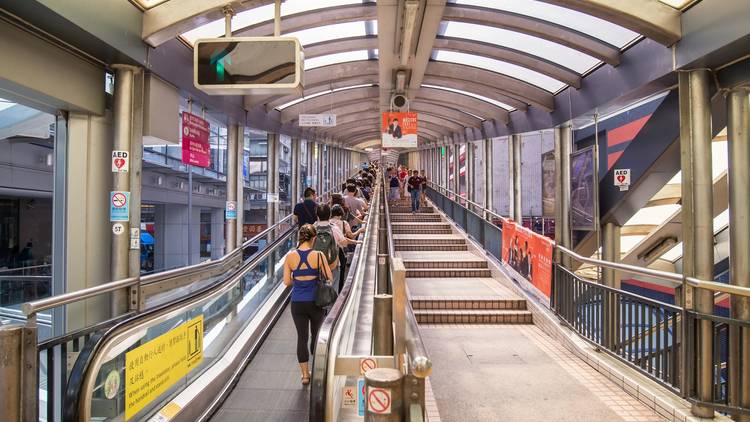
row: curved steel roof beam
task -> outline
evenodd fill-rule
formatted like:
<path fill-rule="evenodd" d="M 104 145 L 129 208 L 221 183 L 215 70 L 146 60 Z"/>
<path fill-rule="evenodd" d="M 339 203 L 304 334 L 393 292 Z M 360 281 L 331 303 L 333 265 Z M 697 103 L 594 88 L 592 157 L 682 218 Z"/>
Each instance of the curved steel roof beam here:
<path fill-rule="evenodd" d="M 375 3 L 358 4 L 346 5 L 314 10 L 314 11 L 299 13 L 282 17 L 281 22 L 281 34 L 289 33 L 311 28 L 341 23 L 358 21 L 373 20 L 377 18 L 376 6 Z M 274 33 L 274 21 L 273 19 L 233 31 L 233 36 L 272 36 Z"/>
<path fill-rule="evenodd" d="M 471 54 L 511 63 L 545 75 L 580 89 L 581 76 L 574 71 L 560 65 L 521 51 L 480 41 L 476 41 L 460 38 L 439 36 L 435 41 L 433 47 L 435 49 L 451 51 Z"/>
<path fill-rule="evenodd" d="M 465 127 L 480 127 L 483 121 L 444 104 L 445 103 L 436 104 L 424 101 L 416 101 L 410 104 L 410 110 L 418 112 L 427 112 L 445 119 Z"/>
<path fill-rule="evenodd" d="M 518 32 L 545 39 L 572 48 L 615 66 L 619 64 L 620 52 L 618 48 L 588 35 L 544 20 L 500 10 L 475 6 L 449 4 L 451 5 L 446 5 L 443 20 L 471 23 L 495 27 Z"/>
<path fill-rule="evenodd" d="M 461 90 L 493 99 L 520 110 L 524 111 L 528 108 L 528 104 L 523 99 L 519 99 L 498 89 L 494 86 L 483 85 L 473 81 L 460 80 L 438 76 L 426 75 L 423 80 L 423 84 L 438 86 Z"/>
<path fill-rule="evenodd" d="M 509 118 L 509 114 L 507 110 L 484 101 L 466 95 L 438 89 L 422 87 L 419 91 L 416 98 L 412 99 L 412 102 L 417 102 L 421 99 L 446 104 L 450 104 L 451 107 L 466 111 L 486 119 L 490 119 L 494 118 L 507 123 Z"/>
<path fill-rule="evenodd" d="M 597 17 L 631 30 L 666 46 L 670 46 L 680 40 L 682 35 L 681 28 L 681 11 L 671 7 L 659 1 L 637 0 L 540 0 L 546 2 L 551 3 Z"/>
<path fill-rule="evenodd" d="M 318 85 L 311 87 L 305 87 L 304 95 L 308 96 L 328 91 L 332 89 L 338 89 L 353 86 L 369 84 L 374 85 L 378 83 L 378 75 L 355 75 L 350 78 L 346 78 L 338 80 L 332 80 L 327 83 Z M 302 97 L 303 96 L 294 94 L 269 99 L 266 103 L 269 111 Z"/>
<path fill-rule="evenodd" d="M 377 60 L 362 60 L 358 61 L 339 63 L 320 67 L 305 71 L 305 89 L 311 89 L 323 85 L 327 85 L 334 81 L 344 81 L 358 78 L 362 75 L 378 75 L 378 64 Z M 261 96 L 245 96 L 245 108 L 249 110 L 253 107 L 261 104 L 265 104 L 274 99 L 282 97 L 277 95 L 265 95 Z M 356 85 L 356 83 L 349 83 L 346 85 Z"/>
<path fill-rule="evenodd" d="M 494 72 L 471 66 L 446 62 L 439 62 L 435 61 L 428 64 L 426 75 L 437 76 L 452 79 L 474 82 L 489 86 L 495 87 L 499 90 L 521 100 L 550 112 L 554 110 L 554 95 L 538 87 L 514 78 Z"/>
<path fill-rule="evenodd" d="M 458 122 L 455 122 L 444 117 L 427 111 L 419 112 L 419 121 L 426 121 L 444 127 L 452 132 L 463 132 L 467 127 Z"/>
<path fill-rule="evenodd" d="M 332 108 L 332 104 L 343 105 L 346 103 L 364 101 L 379 98 L 379 91 L 377 87 L 363 87 L 329 93 L 313 98 L 302 101 L 281 111 L 281 122 L 285 123 L 297 118 L 300 113 L 317 113 Z"/>

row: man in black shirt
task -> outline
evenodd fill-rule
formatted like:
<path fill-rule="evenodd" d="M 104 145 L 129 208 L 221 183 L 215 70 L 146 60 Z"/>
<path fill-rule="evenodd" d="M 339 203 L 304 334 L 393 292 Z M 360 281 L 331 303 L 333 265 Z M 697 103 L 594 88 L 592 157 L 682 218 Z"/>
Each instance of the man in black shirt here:
<path fill-rule="evenodd" d="M 420 202 L 419 202 L 421 191 L 422 180 L 419 176 L 418 170 L 414 170 L 411 177 L 408 178 L 407 182 L 408 188 L 411 198 L 412 212 L 413 214 L 419 211 Z"/>
<path fill-rule="evenodd" d="M 314 224 L 317 220 L 317 212 L 316 193 L 314 189 L 308 186 L 304 191 L 304 200 L 296 205 L 293 212 L 296 221 L 299 227 L 300 227 L 306 224 Z"/>

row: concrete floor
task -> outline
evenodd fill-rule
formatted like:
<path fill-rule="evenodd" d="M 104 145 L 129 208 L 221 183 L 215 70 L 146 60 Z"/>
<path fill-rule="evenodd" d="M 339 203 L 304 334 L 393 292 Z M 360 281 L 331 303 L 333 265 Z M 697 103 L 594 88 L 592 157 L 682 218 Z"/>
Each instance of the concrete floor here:
<path fill-rule="evenodd" d="M 434 326 L 424 327 L 421 332 L 430 354 L 433 364 L 432 386 L 442 421 L 454 422 L 473 421 L 553 421 L 557 422 L 612 421 L 626 420 L 612 410 L 611 405 L 605 403 L 536 343 L 524 334 L 522 330 L 536 330 L 543 335 L 537 327 L 501 326 Z"/>

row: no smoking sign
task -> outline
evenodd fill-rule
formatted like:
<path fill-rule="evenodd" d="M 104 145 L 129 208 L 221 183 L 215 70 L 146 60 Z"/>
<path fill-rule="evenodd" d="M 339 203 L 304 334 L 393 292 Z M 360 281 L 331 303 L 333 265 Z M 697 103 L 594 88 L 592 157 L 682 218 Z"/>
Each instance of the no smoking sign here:
<path fill-rule="evenodd" d="M 368 400 L 367 398 L 368 411 L 374 414 L 383 415 L 391 414 L 391 390 L 387 388 L 378 388 L 372 387 L 368 389 Z"/>
<path fill-rule="evenodd" d="M 129 204 L 130 192 L 126 191 L 110 191 L 110 222 L 125 221 L 129 221 Z"/>

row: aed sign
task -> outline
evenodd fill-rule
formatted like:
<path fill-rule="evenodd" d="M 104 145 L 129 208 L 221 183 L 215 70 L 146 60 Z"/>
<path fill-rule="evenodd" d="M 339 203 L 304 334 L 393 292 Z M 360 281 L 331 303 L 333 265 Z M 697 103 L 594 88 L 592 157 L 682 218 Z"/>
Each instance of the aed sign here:
<path fill-rule="evenodd" d="M 631 182 L 631 169 L 614 169 L 614 186 L 619 187 L 621 191 L 627 191 Z"/>
<path fill-rule="evenodd" d="M 194 368 L 201 363 L 203 356 L 203 316 L 200 315 L 126 353 L 125 358 L 125 420 L 130 419 L 187 375 Z"/>
<path fill-rule="evenodd" d="M 127 173 L 129 170 L 129 155 L 128 151 L 113 150 L 112 153 L 112 160 L 111 164 L 113 173 Z"/>

